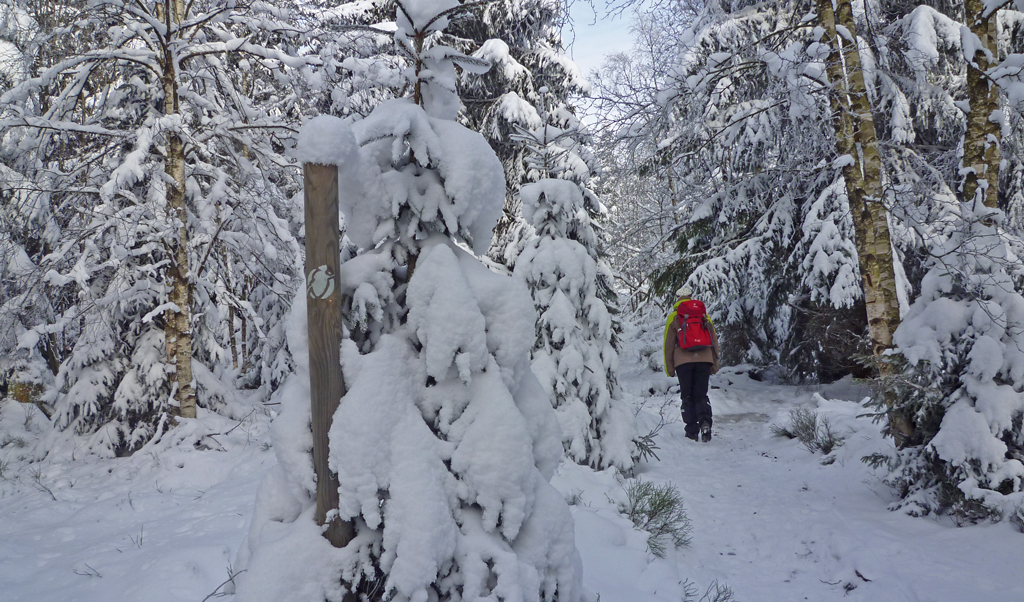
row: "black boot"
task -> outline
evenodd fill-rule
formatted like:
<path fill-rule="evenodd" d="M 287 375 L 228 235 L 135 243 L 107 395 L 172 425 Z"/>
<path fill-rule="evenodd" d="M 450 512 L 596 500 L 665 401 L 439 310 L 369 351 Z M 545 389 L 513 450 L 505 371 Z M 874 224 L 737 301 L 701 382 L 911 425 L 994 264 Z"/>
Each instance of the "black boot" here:
<path fill-rule="evenodd" d="M 686 437 L 691 440 L 698 441 L 699 425 L 695 404 L 691 398 L 683 398 L 681 403 L 682 409 L 682 419 L 685 425 L 685 429 Z"/>

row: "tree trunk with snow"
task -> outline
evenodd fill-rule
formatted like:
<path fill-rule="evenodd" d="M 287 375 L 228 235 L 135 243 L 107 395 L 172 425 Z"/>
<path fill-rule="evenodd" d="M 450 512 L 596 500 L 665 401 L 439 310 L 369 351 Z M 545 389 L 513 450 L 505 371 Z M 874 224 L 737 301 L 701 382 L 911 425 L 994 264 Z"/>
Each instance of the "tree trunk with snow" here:
<path fill-rule="evenodd" d="M 168 363 L 175 367 L 175 399 L 178 403 L 180 416 L 187 418 L 196 418 L 196 396 L 192 381 L 192 348 L 191 315 L 192 289 L 190 278 L 188 251 L 189 242 L 188 221 L 185 193 L 185 163 L 184 142 L 178 133 L 169 133 L 165 159 L 165 171 L 167 178 L 165 185 L 168 217 L 178 225 L 177 237 L 173 237 L 166 243 L 171 262 L 165 274 L 170 288 L 169 302 L 177 306 L 166 311 L 165 334 Z M 162 56 L 162 75 L 164 94 L 164 108 L 166 116 L 179 114 L 179 105 L 176 66 L 170 39 L 166 39 Z M 168 37 L 184 16 L 179 2 L 175 1 L 172 6 L 169 1 L 165 8 Z"/>
<path fill-rule="evenodd" d="M 877 358 L 892 346 L 892 336 L 899 324 L 900 319 L 892 250 L 886 209 L 881 200 L 881 163 L 871 106 L 857 44 L 857 33 L 850 0 L 838 0 L 834 11 L 832 0 L 817 0 L 818 17 L 826 30 L 822 40 L 830 46 L 827 68 L 828 80 L 835 89 L 830 96 L 838 155 L 852 157 L 842 168 L 853 223 L 866 310 L 866 314 L 873 355 Z M 910 434 L 912 427 L 904 418 L 890 416 L 891 425 L 898 442 Z M 848 35 L 838 36 L 838 28 L 845 28 Z"/>
<path fill-rule="evenodd" d="M 171 264 L 165 273 L 170 287 L 169 302 L 177 306 L 166 311 L 165 334 L 168 362 L 175 366 L 175 379 L 177 384 L 175 398 L 179 406 L 180 415 L 185 418 L 196 418 L 196 396 L 192 381 L 192 350 L 191 315 L 192 289 L 189 278 L 187 214 L 184 195 L 184 161 L 183 144 L 179 136 L 172 135 L 168 145 L 167 172 L 171 180 L 167 185 L 167 204 L 170 217 L 179 222 L 178 236 L 167 243 Z"/>
<path fill-rule="evenodd" d="M 985 73 L 997 59 L 997 32 L 996 11 L 986 13 L 984 0 L 966 0 L 964 4 L 967 24 L 971 32 L 980 42 L 972 56 L 967 56 L 969 45 L 964 44 L 965 58 L 967 62 L 967 88 L 969 107 L 966 116 L 966 129 L 964 133 L 964 150 L 962 164 L 962 190 L 964 199 L 971 200 L 980 195 L 985 207 L 996 208 L 998 199 L 1001 127 L 995 114 L 999 108 L 999 88 Z"/>
<path fill-rule="evenodd" d="M 824 38 L 831 48 L 827 67 L 828 79 L 837 92 L 830 96 L 836 135 L 837 153 L 853 158 L 842 169 L 856 233 L 856 241 L 867 312 L 867 320 L 874 354 L 878 356 L 892 345 L 892 335 L 899 323 L 899 311 L 891 245 L 886 210 L 881 201 L 881 163 L 875 132 L 873 118 L 856 41 L 856 30 L 850 0 L 839 0 L 835 12 L 831 0 L 817 0 L 818 15 L 826 31 Z M 839 40 L 837 35 L 837 25 L 845 27 L 852 39 Z"/>

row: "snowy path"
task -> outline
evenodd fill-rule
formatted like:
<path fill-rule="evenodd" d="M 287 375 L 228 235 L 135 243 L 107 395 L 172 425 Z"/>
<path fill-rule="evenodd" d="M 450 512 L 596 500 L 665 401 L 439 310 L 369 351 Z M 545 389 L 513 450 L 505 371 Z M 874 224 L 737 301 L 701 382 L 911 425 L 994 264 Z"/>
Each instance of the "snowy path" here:
<path fill-rule="evenodd" d="M 1024 600 L 1019 560 L 1024 557 L 1024 537 L 1006 523 L 957 528 L 945 519 L 911 518 L 885 509 L 893 497 L 859 458 L 887 445 L 869 419 L 856 418 L 860 405 L 838 399 L 823 399 L 810 389 L 772 386 L 727 373 L 713 377 L 714 439 L 706 445 L 686 440 L 673 408 L 671 422 L 657 436 L 659 459 L 637 468 L 638 478 L 677 485 L 694 528 L 690 547 L 669 551 L 664 560 L 647 551 L 646 537 L 615 509 L 626 495 L 611 471 L 602 473 L 563 463 L 555 484 L 574 504 L 577 544 L 584 561 L 584 583 L 602 602 L 682 602 L 685 587 L 698 592 L 695 601 L 713 581 L 731 587 L 737 602 L 1009 602 Z M 30 465 L 9 461 L 0 480 L 0 602 L 200 602 L 224 580 L 227 569 L 246 534 L 257 485 L 274 460 L 265 417 L 217 438 L 226 451 L 197 451 L 187 444 L 125 459 Z M 847 439 L 827 466 L 795 441 L 772 437 L 769 426 L 785 418 L 792 407 L 805 406 L 824 413 Z M 623 375 L 629 391 L 656 389 L 647 407 L 672 399 L 667 379 L 649 371 Z M 223 433 L 238 423 L 208 415 L 205 427 Z M 648 412 L 641 413 L 642 428 L 650 429 L 657 418 Z M 824 397 L 844 397 L 844 390 L 822 390 Z M 23 417 L 9 415 L 10 423 L 21 424 Z"/>
<path fill-rule="evenodd" d="M 678 579 L 688 579 L 702 591 L 713 581 L 730 586 L 739 601 L 858 600 L 912 602 L 1024 600 L 1024 586 L 1019 577 L 1024 537 L 1005 524 L 957 528 L 947 521 L 913 518 L 886 510 L 893 497 L 859 458 L 886 445 L 869 419 L 857 419 L 858 403 L 826 400 L 798 388 L 766 386 L 743 377 L 715 377 L 719 388 L 711 392 L 716 418 L 713 441 L 705 445 L 685 439 L 681 422 L 670 423 L 658 436 L 660 460 L 644 465 L 638 472 L 641 479 L 674 483 L 682 495 L 693 526 L 692 544 L 661 561 L 654 559 L 631 579 L 645 595 L 622 591 L 621 584 L 606 592 L 603 586 L 626 577 L 606 572 L 616 564 L 599 557 L 607 552 L 582 546 L 587 586 L 602 593 L 601 602 L 679 599 Z M 836 462 L 826 466 L 797 442 L 772 436 L 770 426 L 798 405 L 818 407 L 848 439 L 835 453 Z M 659 563 L 674 563 L 679 570 L 674 583 L 666 570 L 653 568 Z M 593 564 L 605 567 L 599 577 L 588 570 Z M 577 508 L 577 523 L 591 521 L 580 516 L 590 510 Z"/>

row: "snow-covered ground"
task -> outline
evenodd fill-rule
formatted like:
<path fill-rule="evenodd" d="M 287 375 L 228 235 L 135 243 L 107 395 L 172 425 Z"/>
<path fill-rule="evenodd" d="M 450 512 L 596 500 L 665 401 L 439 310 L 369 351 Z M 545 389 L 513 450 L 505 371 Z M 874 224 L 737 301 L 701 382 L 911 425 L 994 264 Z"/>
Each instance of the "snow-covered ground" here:
<path fill-rule="evenodd" d="M 749 602 L 853 600 L 907 602 L 1024 600 L 1024 584 L 1019 577 L 1024 537 L 1006 523 L 958 528 L 949 519 L 915 518 L 886 510 L 894 495 L 860 459 L 891 444 L 880 436 L 879 427 L 861 415 L 856 386 L 800 387 L 766 385 L 728 368 L 712 378 L 711 400 L 716 416 L 713 440 L 708 445 L 687 440 L 677 417 L 657 437 L 659 460 L 641 465 L 637 477 L 659 483 L 672 482 L 682 495 L 693 529 L 691 544 L 659 560 L 647 553 L 645 536 L 630 531 L 631 523 L 613 510 L 626 496 L 610 475 L 598 475 L 576 467 L 562 466 L 560 489 L 582 492 L 583 503 L 574 507 L 578 545 L 584 560 L 584 583 L 606 602 L 679 601 L 686 581 L 699 598 L 713 582 L 731 588 L 737 600 Z M 791 408 L 812 408 L 827 417 L 845 441 L 822 465 L 823 454 L 812 454 L 798 441 L 772 436 L 771 424 L 786 424 Z M 643 421 L 652 428 L 658 419 L 645 412 Z M 651 372 L 651 385 L 665 378 Z M 648 406 L 664 398 L 659 395 L 648 399 Z"/>
<path fill-rule="evenodd" d="M 989 601 L 1024 600 L 1020 563 L 1024 537 L 1007 523 L 958 527 L 946 518 L 913 518 L 886 510 L 893 495 L 859 458 L 889 445 L 856 401 L 863 392 L 848 382 L 821 388 L 771 385 L 753 380 L 741 369 L 725 369 L 712 379 L 712 403 L 716 416 L 713 441 L 705 445 L 684 439 L 671 380 L 643 365 L 634 340 L 621 357 L 623 386 L 644 408 L 640 415 L 642 432 L 653 428 L 663 407 L 668 421 L 656 437 L 658 460 L 640 463 L 637 478 L 677 486 L 692 524 L 692 543 L 658 558 L 647 550 L 647 536 L 616 510 L 625 499 L 625 484 L 610 471 L 600 473 L 564 463 L 554 483 L 573 504 L 577 544 L 584 561 L 584 584 L 604 602 L 682 601 L 688 589 L 696 600 L 714 583 L 731 588 L 735 601 Z M 32 463 L 23 458 L 43 431 L 45 418 L 33 408 L 4 400 L 0 405 L 0 594 L 2 602 L 141 601 L 152 602 L 216 600 L 246 531 L 260 478 L 275 462 L 269 435 L 269 414 L 258 410 L 241 423 L 210 414 L 128 458 L 107 460 L 83 458 L 67 449 L 56 459 Z M 826 415 L 846 441 L 824 463 L 797 441 L 773 436 L 771 424 L 784 424 L 792 408 L 810 408 Z"/>

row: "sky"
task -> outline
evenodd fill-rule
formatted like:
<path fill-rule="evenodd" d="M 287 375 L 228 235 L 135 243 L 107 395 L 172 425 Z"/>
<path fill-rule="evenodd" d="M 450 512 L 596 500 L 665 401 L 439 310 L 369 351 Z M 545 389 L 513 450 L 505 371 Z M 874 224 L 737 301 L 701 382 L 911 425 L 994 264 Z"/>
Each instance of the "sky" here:
<path fill-rule="evenodd" d="M 572 28 L 563 29 L 563 38 L 568 48 L 568 54 L 577 64 L 585 75 L 600 67 L 605 55 L 629 50 L 632 42 L 629 30 L 632 19 L 630 13 L 614 18 L 604 15 L 603 4 L 596 1 L 596 10 L 583 0 L 576 0 L 572 5 L 570 11 Z"/>

